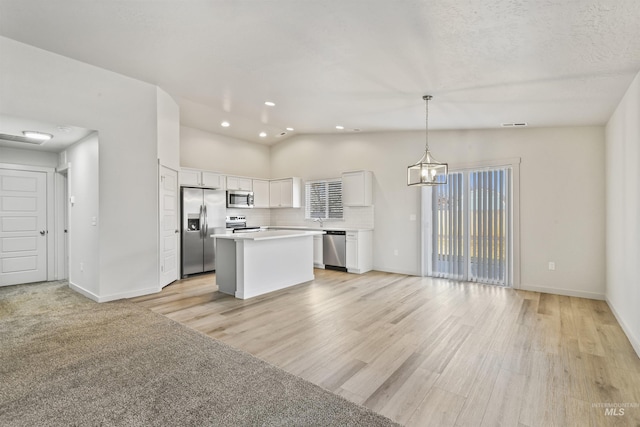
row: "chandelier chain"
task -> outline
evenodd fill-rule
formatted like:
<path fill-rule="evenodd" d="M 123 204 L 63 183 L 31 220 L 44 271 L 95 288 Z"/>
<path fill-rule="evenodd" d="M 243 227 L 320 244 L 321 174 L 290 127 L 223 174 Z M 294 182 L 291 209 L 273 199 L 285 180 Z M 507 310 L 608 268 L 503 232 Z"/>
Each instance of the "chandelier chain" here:
<path fill-rule="evenodd" d="M 425 153 L 428 152 L 429 148 L 429 133 L 428 124 L 429 108 L 428 103 L 429 105 L 429 100 L 432 99 L 432 95 L 426 95 L 422 97 L 425 101 L 425 127 L 426 131 L 425 136 Z"/>

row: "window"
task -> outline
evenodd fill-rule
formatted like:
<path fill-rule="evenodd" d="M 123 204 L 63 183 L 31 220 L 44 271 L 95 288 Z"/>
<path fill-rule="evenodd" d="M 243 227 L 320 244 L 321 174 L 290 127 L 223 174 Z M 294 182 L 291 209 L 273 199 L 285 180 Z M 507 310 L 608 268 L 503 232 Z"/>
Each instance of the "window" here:
<path fill-rule="evenodd" d="M 305 219 L 315 219 L 317 218 L 325 220 L 330 219 L 343 219 L 342 188 L 342 181 L 339 179 L 333 179 L 313 181 L 307 181 L 305 185 Z"/>
<path fill-rule="evenodd" d="M 449 173 L 447 184 L 434 187 L 432 193 L 432 235 L 433 241 L 431 271 L 433 276 L 461 280 L 466 280 L 492 284 L 511 285 L 512 206 L 511 202 L 512 186 L 512 168 L 502 167 Z"/>

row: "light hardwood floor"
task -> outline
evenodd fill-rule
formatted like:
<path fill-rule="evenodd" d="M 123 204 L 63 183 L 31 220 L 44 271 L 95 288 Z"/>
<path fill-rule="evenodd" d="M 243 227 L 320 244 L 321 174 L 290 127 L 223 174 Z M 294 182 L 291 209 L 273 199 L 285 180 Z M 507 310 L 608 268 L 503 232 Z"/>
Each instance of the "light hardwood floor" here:
<path fill-rule="evenodd" d="M 213 274 L 175 282 L 158 294 L 132 299 L 137 303 L 237 348 L 245 351 L 403 424 L 411 426 L 565 426 L 640 425 L 640 361 L 605 302 L 472 284 L 378 272 L 356 275 L 316 269 L 313 282 L 243 301 L 218 293 Z M 616 408 L 616 415 L 607 415 L 602 404 L 632 404 L 625 408 Z"/>

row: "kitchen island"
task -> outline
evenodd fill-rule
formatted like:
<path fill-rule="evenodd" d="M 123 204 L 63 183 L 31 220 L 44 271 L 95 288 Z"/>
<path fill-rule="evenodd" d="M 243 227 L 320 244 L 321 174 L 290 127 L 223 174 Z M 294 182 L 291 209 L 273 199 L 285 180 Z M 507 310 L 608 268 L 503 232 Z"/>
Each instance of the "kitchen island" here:
<path fill-rule="evenodd" d="M 278 230 L 247 233 L 223 234 L 212 235 L 216 238 L 216 281 L 220 292 L 232 295 L 240 299 L 246 299 L 309 281 L 314 280 L 313 249 L 313 236 L 324 233 L 319 231 Z"/>

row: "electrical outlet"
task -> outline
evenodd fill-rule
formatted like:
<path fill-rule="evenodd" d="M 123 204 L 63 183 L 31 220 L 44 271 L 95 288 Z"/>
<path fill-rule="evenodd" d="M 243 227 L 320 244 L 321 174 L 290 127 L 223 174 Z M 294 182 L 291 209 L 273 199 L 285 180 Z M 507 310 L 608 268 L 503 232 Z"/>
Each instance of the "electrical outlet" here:
<path fill-rule="evenodd" d="M 398 256 L 399 254 L 399 253 L 398 249 L 394 249 L 394 256 Z"/>
<path fill-rule="evenodd" d="M 84 270 L 84 264 L 82 261 L 79 266 L 81 272 L 85 271 Z"/>
<path fill-rule="evenodd" d="M 556 267 L 556 266 L 555 262 L 550 261 L 548 264 L 548 269 L 551 271 L 555 271 Z"/>

